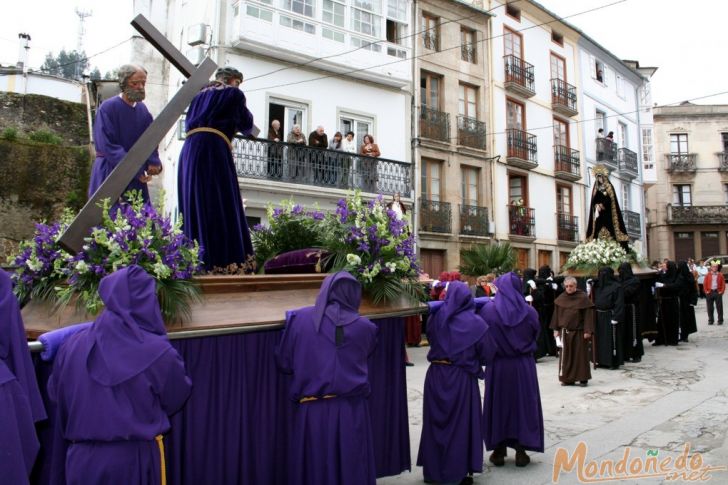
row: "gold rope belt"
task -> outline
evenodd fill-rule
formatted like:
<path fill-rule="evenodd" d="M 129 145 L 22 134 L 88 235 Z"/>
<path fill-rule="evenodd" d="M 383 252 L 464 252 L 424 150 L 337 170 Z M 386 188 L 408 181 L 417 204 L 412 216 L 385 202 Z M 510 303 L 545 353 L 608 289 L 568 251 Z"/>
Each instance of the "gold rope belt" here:
<path fill-rule="evenodd" d="M 435 360 L 431 361 L 431 364 L 450 365 L 452 365 L 452 363 L 450 360 L 444 359 L 438 359 L 440 360 Z"/>
<path fill-rule="evenodd" d="M 321 399 L 329 399 L 337 397 L 336 395 L 332 394 L 327 394 L 322 397 L 312 396 L 302 397 L 304 398 L 299 399 L 299 403 L 303 403 L 320 400 Z"/>
<path fill-rule="evenodd" d="M 160 452 L 161 483 L 161 485 L 166 485 L 166 469 L 164 447 L 163 441 L 163 437 L 161 434 L 154 437 L 158 445 Z"/>
<path fill-rule="evenodd" d="M 232 145 L 230 140 L 224 133 L 219 130 L 209 127 L 199 127 L 186 132 L 186 136 L 192 135 L 196 133 L 204 132 L 211 133 L 215 134 L 221 137 L 226 143 L 232 152 Z"/>

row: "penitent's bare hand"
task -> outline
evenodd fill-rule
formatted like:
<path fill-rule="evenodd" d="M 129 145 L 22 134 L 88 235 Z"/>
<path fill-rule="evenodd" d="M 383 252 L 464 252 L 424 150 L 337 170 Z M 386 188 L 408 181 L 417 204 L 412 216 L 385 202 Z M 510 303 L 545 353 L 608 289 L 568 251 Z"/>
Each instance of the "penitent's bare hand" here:
<path fill-rule="evenodd" d="M 157 175 L 161 173 L 163 167 L 160 163 L 160 165 L 149 165 L 147 169 L 147 174 L 151 176 Z"/>
<path fill-rule="evenodd" d="M 150 175 L 141 175 L 137 178 L 140 182 L 145 184 L 151 181 L 152 180 L 152 176 Z"/>

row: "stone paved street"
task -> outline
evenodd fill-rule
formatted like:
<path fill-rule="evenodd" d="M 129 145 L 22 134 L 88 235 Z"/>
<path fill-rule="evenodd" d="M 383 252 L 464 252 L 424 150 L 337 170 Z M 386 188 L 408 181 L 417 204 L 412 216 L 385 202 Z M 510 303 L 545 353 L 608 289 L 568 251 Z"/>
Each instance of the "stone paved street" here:
<path fill-rule="evenodd" d="M 691 444 L 691 453 L 702 453 L 703 466 L 728 466 L 728 326 L 708 326 L 705 302 L 701 299 L 696 309 L 698 333 L 690 336 L 690 342 L 676 347 L 653 347 L 646 341 L 646 354 L 640 363 L 628 363 L 618 370 L 596 369 L 588 387 L 560 387 L 557 377 L 557 358 L 547 357 L 537 364 L 545 424 L 545 454 L 531 454 L 531 464 L 525 468 L 515 468 L 512 449 L 505 466 L 500 468 L 485 465 L 483 474 L 475 477 L 475 484 L 551 484 L 554 456 L 558 448 L 566 448 L 570 455 L 581 440 L 588 446 L 587 461 L 612 459 L 615 463 L 623 457 L 626 447 L 630 447 L 630 457 L 646 458 L 648 450 L 657 451 L 659 460 L 669 456 L 678 457 L 687 442 Z M 408 348 L 409 356 L 416 366 L 408 368 L 408 393 L 413 472 L 378 480 L 381 485 L 423 483 L 422 468 L 414 466 L 421 432 L 422 390 L 427 365 L 426 358 L 427 348 Z M 714 471 L 710 483 L 728 483 L 728 471 Z M 642 478 L 619 482 L 644 484 L 667 483 L 666 479 Z M 561 473 L 558 483 L 579 483 L 574 472 Z M 688 483 L 678 480 L 669 483 Z"/>

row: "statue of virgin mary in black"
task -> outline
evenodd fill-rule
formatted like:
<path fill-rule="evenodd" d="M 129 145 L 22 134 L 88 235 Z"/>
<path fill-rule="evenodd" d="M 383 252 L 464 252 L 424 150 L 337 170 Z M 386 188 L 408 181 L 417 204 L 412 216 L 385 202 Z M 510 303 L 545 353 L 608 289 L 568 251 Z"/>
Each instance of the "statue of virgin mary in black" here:
<path fill-rule="evenodd" d="M 594 167 L 593 172 L 596 179 L 592 192 L 586 238 L 587 242 L 596 239 L 611 239 L 617 241 L 627 252 L 629 240 L 620 207 L 612 185 L 608 178 L 608 169 L 601 164 Z"/>

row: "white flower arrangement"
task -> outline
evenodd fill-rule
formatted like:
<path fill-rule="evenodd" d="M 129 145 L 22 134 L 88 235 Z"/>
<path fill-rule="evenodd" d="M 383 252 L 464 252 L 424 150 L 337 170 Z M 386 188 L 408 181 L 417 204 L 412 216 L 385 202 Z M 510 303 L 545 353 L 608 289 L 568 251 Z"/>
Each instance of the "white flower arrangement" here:
<path fill-rule="evenodd" d="M 620 244 L 614 240 L 601 239 L 597 239 L 581 244 L 573 249 L 563 269 L 570 270 L 583 271 L 595 274 L 599 267 L 608 266 L 615 268 L 624 262 L 631 262 L 630 254 L 622 248 Z"/>

